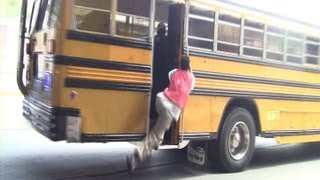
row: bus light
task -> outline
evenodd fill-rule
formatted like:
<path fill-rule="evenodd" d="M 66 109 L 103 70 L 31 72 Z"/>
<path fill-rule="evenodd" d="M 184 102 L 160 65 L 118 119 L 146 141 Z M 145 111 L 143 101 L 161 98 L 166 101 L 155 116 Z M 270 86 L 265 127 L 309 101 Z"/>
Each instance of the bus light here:
<path fill-rule="evenodd" d="M 78 93 L 75 91 L 71 91 L 69 94 L 70 99 L 73 100 L 78 96 Z"/>
<path fill-rule="evenodd" d="M 49 54 L 54 54 L 55 52 L 55 40 L 53 39 L 51 39 L 47 41 L 46 46 L 46 52 Z"/>

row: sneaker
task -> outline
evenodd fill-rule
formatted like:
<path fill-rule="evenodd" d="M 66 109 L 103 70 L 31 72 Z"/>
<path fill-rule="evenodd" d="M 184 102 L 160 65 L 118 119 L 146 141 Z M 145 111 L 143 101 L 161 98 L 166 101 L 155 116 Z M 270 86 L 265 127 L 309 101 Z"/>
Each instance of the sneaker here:
<path fill-rule="evenodd" d="M 133 157 L 131 156 L 126 156 L 126 158 L 127 166 L 129 174 L 132 174 L 135 168 L 134 165 L 133 161 Z"/>
<path fill-rule="evenodd" d="M 141 162 L 140 157 L 137 150 L 135 150 L 132 156 L 126 156 L 127 165 L 129 174 L 132 174 L 133 172 L 136 168 L 138 164 L 139 163 Z"/>

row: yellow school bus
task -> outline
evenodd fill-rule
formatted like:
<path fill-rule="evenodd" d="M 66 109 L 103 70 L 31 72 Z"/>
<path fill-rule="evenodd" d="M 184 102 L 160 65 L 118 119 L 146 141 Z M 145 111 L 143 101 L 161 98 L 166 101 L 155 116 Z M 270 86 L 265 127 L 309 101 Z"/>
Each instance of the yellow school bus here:
<path fill-rule="evenodd" d="M 39 0 L 31 1 L 23 0 L 21 16 L 20 37 L 20 55 L 17 68 L 17 83 L 24 96 L 23 107 L 23 114 L 37 131 L 54 141 L 83 142 L 128 142 L 142 140 L 156 120 L 156 114 L 150 110 L 153 105 L 152 97 L 168 84 L 163 79 L 170 69 L 176 68 L 181 55 L 186 54 L 190 56 L 193 71 L 196 78 L 195 87 L 179 120 L 166 134 L 163 147 L 183 148 L 188 142 L 207 142 L 208 160 L 217 162 L 220 169 L 229 172 L 241 171 L 248 165 L 253 155 L 256 136 L 275 138 L 280 143 L 295 143 L 320 141 L 320 27 L 261 11 L 238 4 L 228 3 L 223 1 L 187 0 Z M 159 22 L 167 24 L 167 33 L 160 42 L 155 36 Z"/>

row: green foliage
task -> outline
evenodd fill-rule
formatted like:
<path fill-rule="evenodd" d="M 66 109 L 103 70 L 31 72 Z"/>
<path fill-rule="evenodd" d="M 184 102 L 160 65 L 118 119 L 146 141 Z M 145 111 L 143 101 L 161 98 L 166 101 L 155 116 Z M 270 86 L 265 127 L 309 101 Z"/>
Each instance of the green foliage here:
<path fill-rule="evenodd" d="M 13 18 L 19 17 L 20 13 L 21 4 L 21 0 L 0 0 L 0 19 L 4 19 Z"/>

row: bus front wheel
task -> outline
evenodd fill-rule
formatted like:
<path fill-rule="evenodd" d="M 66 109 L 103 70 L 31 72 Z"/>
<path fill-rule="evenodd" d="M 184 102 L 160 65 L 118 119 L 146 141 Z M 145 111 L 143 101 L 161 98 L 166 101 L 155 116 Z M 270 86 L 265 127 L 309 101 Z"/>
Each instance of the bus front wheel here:
<path fill-rule="evenodd" d="M 228 113 L 218 136 L 218 139 L 211 141 L 209 147 L 211 147 L 209 154 L 213 157 L 212 162 L 221 170 L 225 172 L 238 172 L 243 170 L 249 163 L 253 155 L 255 143 L 255 139 L 256 131 L 254 120 L 249 111 L 243 108 L 235 108 Z"/>

